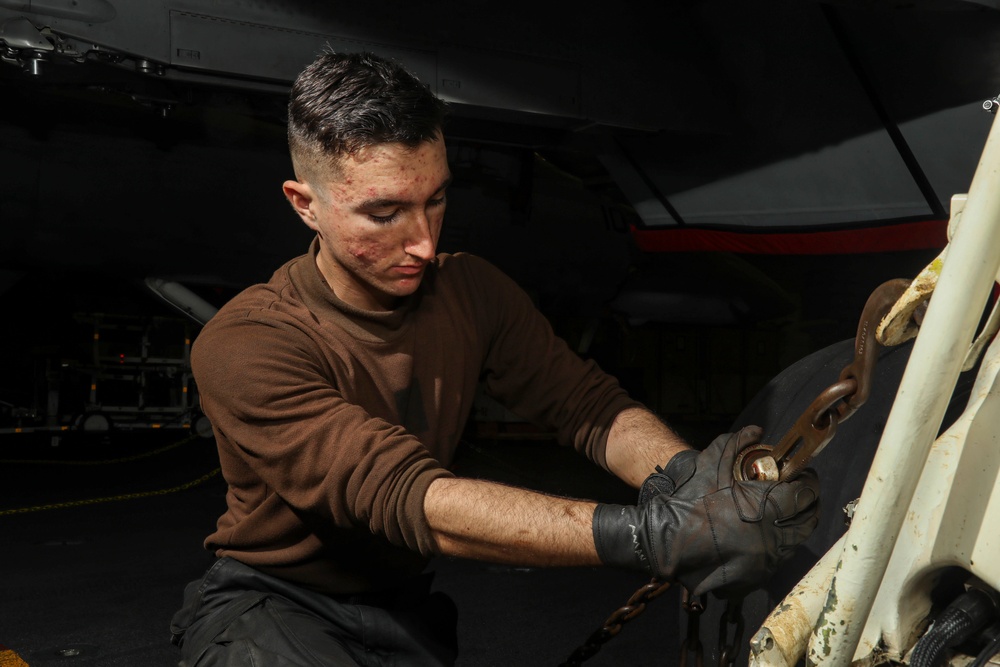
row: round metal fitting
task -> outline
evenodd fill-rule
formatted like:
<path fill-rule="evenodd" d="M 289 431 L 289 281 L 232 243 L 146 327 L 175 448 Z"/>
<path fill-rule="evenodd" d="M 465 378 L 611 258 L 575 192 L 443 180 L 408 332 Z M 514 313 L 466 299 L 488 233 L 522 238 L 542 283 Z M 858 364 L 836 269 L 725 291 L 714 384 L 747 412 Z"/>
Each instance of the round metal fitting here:
<path fill-rule="evenodd" d="M 756 444 L 744 449 L 738 454 L 734 463 L 733 477 L 742 481 L 778 481 L 780 473 L 777 463 L 771 455 L 774 447 L 764 444 Z"/>

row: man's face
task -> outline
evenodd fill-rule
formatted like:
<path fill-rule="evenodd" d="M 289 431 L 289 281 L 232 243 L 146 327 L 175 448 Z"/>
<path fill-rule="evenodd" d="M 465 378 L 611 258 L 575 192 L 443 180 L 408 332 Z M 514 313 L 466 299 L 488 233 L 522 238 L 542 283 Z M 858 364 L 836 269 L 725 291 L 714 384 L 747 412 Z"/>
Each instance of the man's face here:
<path fill-rule="evenodd" d="M 428 263 L 434 259 L 445 210 L 445 191 L 451 180 L 443 137 L 434 141 L 427 141 L 414 148 L 399 144 L 379 144 L 340 158 L 337 173 L 328 172 L 311 185 L 312 193 L 306 213 L 295 202 L 286 185 L 286 194 L 305 221 L 321 237 L 317 263 L 321 272 L 341 300 L 365 310 L 391 310 L 398 298 L 412 294 L 419 286 Z"/>

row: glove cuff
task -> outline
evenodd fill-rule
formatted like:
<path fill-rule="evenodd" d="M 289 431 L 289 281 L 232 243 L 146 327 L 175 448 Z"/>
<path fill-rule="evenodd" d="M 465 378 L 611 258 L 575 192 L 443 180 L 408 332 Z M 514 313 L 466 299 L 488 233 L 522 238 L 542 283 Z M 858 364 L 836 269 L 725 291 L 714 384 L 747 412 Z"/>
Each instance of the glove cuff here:
<path fill-rule="evenodd" d="M 604 565 L 618 567 L 650 573 L 652 569 L 648 557 L 640 543 L 640 534 L 642 523 L 636 507 L 612 504 L 598 504 L 595 508 L 592 525 L 594 541 L 598 556 Z"/>
<path fill-rule="evenodd" d="M 659 494 L 672 495 L 677 488 L 687 481 L 695 473 L 698 452 L 694 450 L 684 450 L 674 455 L 667 464 L 666 469 L 656 466 L 656 471 L 647 477 L 640 488 L 639 499 L 639 504 L 643 505 Z"/>
<path fill-rule="evenodd" d="M 695 473 L 697 469 L 697 460 L 699 456 L 699 451 L 692 449 L 686 449 L 674 455 L 669 461 L 662 472 L 671 479 L 674 485 L 674 490 L 687 482 Z"/>

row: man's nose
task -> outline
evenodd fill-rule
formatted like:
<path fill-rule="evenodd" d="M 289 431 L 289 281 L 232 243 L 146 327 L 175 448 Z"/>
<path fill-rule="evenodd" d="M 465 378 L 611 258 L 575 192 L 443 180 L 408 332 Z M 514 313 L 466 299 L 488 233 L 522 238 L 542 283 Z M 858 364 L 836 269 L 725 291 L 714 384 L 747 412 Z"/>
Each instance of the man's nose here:
<path fill-rule="evenodd" d="M 406 245 L 405 250 L 408 254 L 412 256 L 427 262 L 431 261 L 435 257 L 436 251 L 436 238 L 432 228 L 432 223 L 427 216 L 421 213 L 416 216 Z"/>

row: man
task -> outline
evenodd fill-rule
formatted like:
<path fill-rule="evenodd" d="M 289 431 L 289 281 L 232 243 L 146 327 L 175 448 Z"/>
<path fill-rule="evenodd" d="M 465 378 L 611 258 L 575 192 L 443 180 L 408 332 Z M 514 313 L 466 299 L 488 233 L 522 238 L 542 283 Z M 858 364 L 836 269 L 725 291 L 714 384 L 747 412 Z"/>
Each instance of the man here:
<path fill-rule="evenodd" d="M 442 130 L 446 107 L 422 84 L 397 65 L 369 54 L 325 53 L 303 71 L 291 89 L 288 142 L 297 179 L 284 182 L 284 194 L 303 222 L 317 234 L 308 253 L 283 265 L 266 285 L 252 286 L 227 304 L 204 328 L 193 347 L 192 362 L 204 410 L 212 420 L 227 488 L 227 508 L 205 545 L 220 558 L 202 580 L 191 583 L 171 628 L 186 665 L 444 665 L 455 660 L 454 611 L 429 591 L 421 572 L 432 555 L 443 554 L 525 566 L 612 565 L 680 581 L 699 593 L 710 590 L 730 595 L 764 578 L 816 525 L 817 486 L 811 473 L 792 483 L 732 482 L 735 453 L 759 437 L 754 428 L 722 437 L 699 454 L 595 366 L 572 353 L 515 283 L 480 258 L 436 253 L 451 179 Z M 553 428 L 561 440 L 644 493 L 642 504 L 615 506 L 555 497 L 480 480 L 457 478 L 448 469 L 481 381 L 487 392 L 521 415 Z"/>

